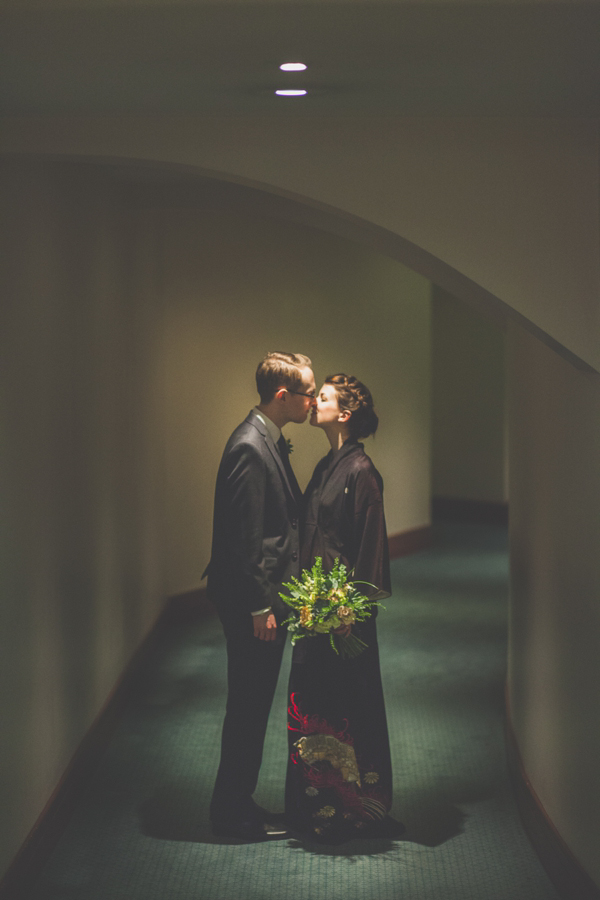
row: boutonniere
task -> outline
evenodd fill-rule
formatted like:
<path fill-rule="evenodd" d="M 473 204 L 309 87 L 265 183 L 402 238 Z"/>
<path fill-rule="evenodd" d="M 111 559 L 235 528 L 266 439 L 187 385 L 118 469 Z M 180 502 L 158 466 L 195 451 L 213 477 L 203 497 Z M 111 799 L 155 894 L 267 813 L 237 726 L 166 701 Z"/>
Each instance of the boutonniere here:
<path fill-rule="evenodd" d="M 293 445 L 290 439 L 291 438 L 286 438 L 286 443 L 288 451 L 288 454 L 291 454 L 293 451 Z"/>

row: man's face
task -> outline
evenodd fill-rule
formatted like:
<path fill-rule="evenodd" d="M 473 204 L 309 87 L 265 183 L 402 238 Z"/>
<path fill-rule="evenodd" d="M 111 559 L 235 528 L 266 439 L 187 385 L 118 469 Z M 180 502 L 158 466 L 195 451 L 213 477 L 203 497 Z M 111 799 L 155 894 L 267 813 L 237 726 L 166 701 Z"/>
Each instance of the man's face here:
<path fill-rule="evenodd" d="M 297 389 L 297 392 L 288 391 L 286 402 L 287 409 L 288 421 L 299 423 L 303 423 L 306 419 L 314 404 L 315 400 L 316 386 L 313 372 L 310 367 L 302 367 L 299 369 L 302 379 L 302 386 Z"/>

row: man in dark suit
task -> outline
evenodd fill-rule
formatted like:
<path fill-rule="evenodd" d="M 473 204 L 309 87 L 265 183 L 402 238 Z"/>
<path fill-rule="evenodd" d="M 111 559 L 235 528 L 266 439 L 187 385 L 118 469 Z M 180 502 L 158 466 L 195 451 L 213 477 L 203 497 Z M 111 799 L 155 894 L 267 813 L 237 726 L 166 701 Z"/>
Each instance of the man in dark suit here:
<path fill-rule="evenodd" d="M 252 798 L 258 778 L 267 723 L 281 663 L 286 634 L 281 625 L 287 610 L 279 595 L 282 583 L 299 574 L 299 508 L 301 494 L 289 461 L 289 449 L 280 429 L 290 422 L 303 423 L 314 403 L 315 385 L 310 358 L 297 354 L 269 353 L 259 365 L 255 376 L 261 401 L 232 434 L 226 446 L 217 475 L 211 559 L 208 568 L 208 594 L 216 605 L 226 636 L 228 663 L 228 698 L 222 737 L 221 758 L 210 809 L 213 830 L 217 835 L 255 841 L 286 836 L 285 829 L 274 824 Z"/>

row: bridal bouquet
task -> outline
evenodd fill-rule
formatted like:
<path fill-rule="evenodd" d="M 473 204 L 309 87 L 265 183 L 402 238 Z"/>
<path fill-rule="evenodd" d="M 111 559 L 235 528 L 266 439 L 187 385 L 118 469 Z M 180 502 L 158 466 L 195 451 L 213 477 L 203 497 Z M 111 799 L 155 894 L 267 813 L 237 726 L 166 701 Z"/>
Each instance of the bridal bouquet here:
<path fill-rule="evenodd" d="M 372 613 L 372 607 L 383 605 L 370 599 L 356 589 L 355 584 L 369 584 L 365 582 L 352 582 L 347 579 L 347 568 L 336 559 L 333 569 L 328 573 L 323 572 L 322 557 L 317 557 L 312 569 L 303 569 L 299 580 L 293 576 L 291 582 L 282 585 L 289 590 L 289 595 L 280 592 L 280 596 L 293 611 L 285 622 L 292 637 L 292 645 L 302 638 L 319 634 L 329 634 L 332 649 L 343 657 L 356 657 L 368 646 L 353 633 L 346 637 L 334 634 L 336 628 L 366 620 Z"/>

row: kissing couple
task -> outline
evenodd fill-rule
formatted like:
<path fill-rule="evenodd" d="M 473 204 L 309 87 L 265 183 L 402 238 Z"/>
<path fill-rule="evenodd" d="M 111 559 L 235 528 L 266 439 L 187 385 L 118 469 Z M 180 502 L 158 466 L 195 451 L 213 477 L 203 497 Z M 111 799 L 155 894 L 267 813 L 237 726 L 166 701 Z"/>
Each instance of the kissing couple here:
<path fill-rule="evenodd" d="M 288 693 L 288 758 L 284 815 L 266 811 L 252 799 L 259 773 L 268 718 L 278 678 L 286 636 L 285 620 L 289 611 L 280 595 L 287 583 L 321 558 L 324 573 L 332 570 L 338 558 L 373 601 L 390 596 L 389 555 L 382 496 L 383 480 L 359 441 L 375 433 L 378 423 L 370 390 L 353 376 L 338 374 L 329 376 L 317 393 L 311 360 L 302 354 L 272 352 L 259 363 L 255 376 L 260 401 L 228 439 L 217 474 L 211 559 L 206 570 L 208 595 L 215 605 L 224 629 L 227 649 L 228 694 L 218 771 L 209 814 L 215 836 L 253 842 L 296 836 L 332 845 L 359 837 L 399 837 L 404 827 L 389 816 L 392 799 L 391 759 L 376 634 L 376 606 L 367 620 L 339 626 L 335 631 L 343 638 L 353 633 L 367 646 L 360 655 L 348 659 L 333 652 L 328 634 L 316 634 L 295 644 Z M 332 449 L 317 465 L 303 496 L 289 460 L 290 447 L 281 431 L 289 423 L 304 423 L 310 413 L 310 424 L 323 430 Z"/>

